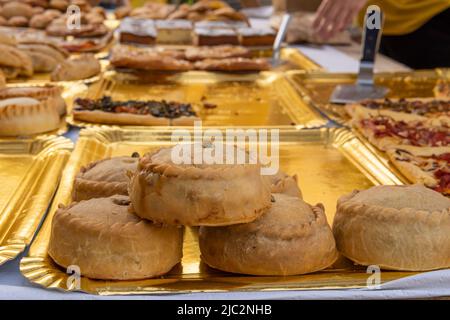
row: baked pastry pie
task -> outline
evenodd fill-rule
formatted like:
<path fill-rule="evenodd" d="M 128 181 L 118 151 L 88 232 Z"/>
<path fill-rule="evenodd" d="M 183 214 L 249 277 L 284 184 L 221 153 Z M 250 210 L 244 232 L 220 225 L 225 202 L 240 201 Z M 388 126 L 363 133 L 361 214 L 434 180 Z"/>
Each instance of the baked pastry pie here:
<path fill-rule="evenodd" d="M 445 195 L 450 196 L 450 146 L 444 147 L 426 147 L 404 146 L 396 146 L 387 150 L 386 154 L 387 154 L 390 160 L 408 180 L 414 183 L 423 184 L 428 187 Z"/>
<path fill-rule="evenodd" d="M 194 61 L 209 59 L 223 59 L 241 57 L 246 58 L 251 57 L 251 52 L 247 49 L 243 47 L 238 46 L 226 45 L 221 45 L 217 46 L 192 47 L 186 48 L 185 55 L 187 60 Z"/>
<path fill-rule="evenodd" d="M 29 86 L 11 87 L 0 89 L 0 99 L 16 98 L 20 97 L 24 97 L 33 98 L 41 101 L 51 99 L 54 106 L 56 106 L 58 113 L 61 117 L 66 114 L 66 105 L 65 100 L 61 97 L 62 91 L 62 87 L 47 84 L 43 86 Z"/>
<path fill-rule="evenodd" d="M 93 77 L 97 75 L 101 72 L 101 66 L 99 62 L 94 55 L 90 54 L 85 54 L 78 57 L 60 62 L 53 71 L 51 75 L 51 81 L 69 81 L 87 79 Z"/>
<path fill-rule="evenodd" d="M 168 224 L 179 224 L 191 226 L 216 226 L 250 222 L 260 216 L 270 205 L 270 188 L 266 180 L 261 177 L 259 164 L 242 164 L 236 165 L 222 164 L 176 164 L 172 158 L 172 153 L 177 153 L 181 145 L 170 148 L 163 148 L 145 155 L 140 159 L 137 171 L 130 181 L 129 192 L 134 212 L 141 217 L 157 222 Z M 184 157 L 188 162 L 192 163 L 203 154 L 214 151 L 214 147 L 210 145 L 199 145 L 189 145 L 191 155 Z"/>
<path fill-rule="evenodd" d="M 243 58 L 237 57 L 239 58 L 215 59 L 207 59 L 200 61 L 198 61 L 194 64 L 195 68 L 200 70 L 215 71 L 231 72 L 242 71 L 251 72 L 262 71 L 270 69 L 270 65 L 266 59 L 262 58 L 253 59 L 249 58 Z"/>
<path fill-rule="evenodd" d="M 81 168 L 80 171 L 75 178 L 72 194 L 73 201 L 87 200 L 93 198 L 97 198 L 106 197 L 117 194 L 122 195 L 129 195 L 127 190 L 129 179 L 126 173 L 136 171 L 139 155 L 134 153 L 131 157 L 127 156 L 109 158 L 100 160 L 89 164 L 86 166 Z"/>
<path fill-rule="evenodd" d="M 0 44 L 0 53 L 1 51 L 0 60 L 0 66 L 6 66 L 4 67 L 14 68 L 18 69 L 19 74 L 25 76 L 31 76 L 33 73 L 33 66 L 31 58 L 20 50 L 10 45 Z"/>
<path fill-rule="evenodd" d="M 141 279 L 159 276 L 168 272 L 181 260 L 182 254 L 183 228 L 179 227 L 158 226 L 148 221 L 141 219 L 132 213 L 128 212 L 129 199 L 125 196 L 116 195 L 109 198 L 101 198 L 72 203 L 68 207 L 60 206 L 53 218 L 48 251 L 51 258 L 59 265 L 65 268 L 71 265 L 78 265 L 82 276 L 97 279 L 126 280 Z"/>
<path fill-rule="evenodd" d="M 54 130 L 58 128 L 60 124 L 60 117 L 57 106 L 53 99 L 39 100 L 27 97 L 19 97 L 0 100 L 0 136 L 7 136 L 30 135 Z"/>
<path fill-rule="evenodd" d="M 50 72 L 54 70 L 57 65 L 65 60 L 69 55 L 67 51 L 58 47 L 58 46 L 53 43 L 49 41 L 20 41 L 18 47 L 21 51 L 25 53 L 31 58 L 33 65 L 33 72 Z"/>
<path fill-rule="evenodd" d="M 355 191 L 340 198 L 337 204 L 337 211 L 334 219 L 333 230 L 338 250 L 346 257 L 361 265 L 377 265 L 384 269 L 394 270 L 417 271 L 431 270 L 450 267 L 450 199 L 436 192 L 421 185 L 413 185 L 411 186 L 377 186 L 364 191 Z"/>
<path fill-rule="evenodd" d="M 79 98 L 75 100 L 73 114 L 74 119 L 93 123 L 115 124 L 122 125 L 157 125 L 161 126 L 178 125 L 192 125 L 198 118 L 191 104 L 175 102 L 159 101 L 149 100 L 151 101 L 139 101 L 135 100 L 125 101 L 113 101 L 110 96 L 106 96 L 96 100 Z"/>
<path fill-rule="evenodd" d="M 121 45 L 114 47 L 111 51 L 110 64 L 117 68 L 125 68 L 146 70 L 167 71 L 187 71 L 192 69 L 193 67 L 191 63 L 181 58 L 185 55 L 173 50 L 169 50 L 159 51 L 153 48 L 135 48 Z"/>
<path fill-rule="evenodd" d="M 276 174 L 272 175 L 268 175 L 264 176 L 268 181 L 271 187 L 271 193 L 281 193 L 292 196 L 302 198 L 302 194 L 300 188 L 299 190 L 297 179 L 297 175 L 290 176 L 283 172 L 284 171 L 279 170 Z"/>
<path fill-rule="evenodd" d="M 211 267 L 229 272 L 256 275 L 277 275 L 282 276 L 308 273 L 325 269 L 334 263 L 338 256 L 333 235 L 327 221 L 322 205 L 312 206 L 306 203 L 302 199 L 281 194 L 273 194 L 273 200 L 272 207 L 258 219 L 250 223 L 221 227 L 201 227 L 199 231 L 199 242 L 202 260 Z"/>

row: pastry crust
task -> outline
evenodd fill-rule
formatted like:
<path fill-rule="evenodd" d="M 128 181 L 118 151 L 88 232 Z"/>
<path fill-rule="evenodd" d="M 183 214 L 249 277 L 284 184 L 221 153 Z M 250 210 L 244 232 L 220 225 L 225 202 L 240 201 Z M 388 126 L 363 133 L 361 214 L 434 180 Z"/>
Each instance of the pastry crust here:
<path fill-rule="evenodd" d="M 281 193 L 295 197 L 302 198 L 302 193 L 298 186 L 298 179 L 297 175 L 290 176 L 283 172 L 284 171 L 279 170 L 275 175 L 267 175 L 263 177 L 268 180 L 268 181 L 271 186 L 271 193 Z"/>
<path fill-rule="evenodd" d="M 0 100 L 3 99 L 13 98 L 20 97 L 28 97 L 40 100 L 46 100 L 51 98 L 53 103 L 57 108 L 59 115 L 62 116 L 66 114 L 66 105 L 65 101 L 62 97 L 62 87 L 48 84 L 43 86 L 30 86 L 10 87 L 0 90 Z"/>
<path fill-rule="evenodd" d="M 154 49 L 140 48 L 134 48 L 120 45 L 112 49 L 110 62 L 115 67 L 136 69 L 164 71 L 184 71 L 191 70 L 193 67 L 191 63 L 175 55 L 173 51 L 166 52 L 164 51 L 159 52 Z"/>
<path fill-rule="evenodd" d="M 104 159 L 91 163 L 86 166 L 81 168 L 75 179 L 72 194 L 73 201 L 87 200 L 93 198 L 97 198 L 108 197 L 116 194 L 121 195 L 128 195 L 127 186 L 128 188 L 129 179 L 127 175 L 129 171 L 133 172 L 137 170 L 138 157 L 133 157 L 123 156 Z"/>
<path fill-rule="evenodd" d="M 220 45 L 218 46 L 190 47 L 186 49 L 185 54 L 187 60 L 194 61 L 202 60 L 207 59 L 222 59 L 240 57 L 246 58 L 251 57 L 251 52 L 247 49 L 243 47 L 238 46 L 226 45 Z"/>
<path fill-rule="evenodd" d="M 346 257 L 361 265 L 377 265 L 384 269 L 393 270 L 416 271 L 424 271 L 450 267 L 450 199 L 421 185 L 411 186 L 379 186 L 363 191 L 356 191 L 339 199 L 333 225 L 333 230 L 338 250 Z"/>
<path fill-rule="evenodd" d="M 51 131 L 57 129 L 60 124 L 60 118 L 57 107 L 53 99 L 41 100 L 25 97 L 0 100 L 0 136 L 8 136 L 29 135 Z"/>
<path fill-rule="evenodd" d="M 309 273 L 324 269 L 333 264 L 337 258 L 338 254 L 330 227 L 327 222 L 322 205 L 310 206 L 299 198 L 281 194 L 273 194 L 274 201 L 271 208 L 258 219 L 250 223 L 224 227 L 201 227 L 199 233 L 199 242 L 202 260 L 210 266 L 224 271 L 238 273 L 257 275 L 278 275 L 282 276 Z"/>
<path fill-rule="evenodd" d="M 175 164 L 172 160 L 172 152 L 177 153 L 176 147 L 172 148 L 164 148 L 148 154 L 140 159 L 137 172 L 133 175 L 129 187 L 129 192 L 133 208 L 137 215 L 150 220 L 167 224 L 179 224 L 191 226 L 216 226 L 250 222 L 260 216 L 270 205 L 270 188 L 266 180 L 261 177 L 259 164 L 242 164 L 238 165 L 216 164 L 207 165 L 189 164 Z M 193 151 L 190 157 L 196 157 L 200 156 L 199 152 L 207 152 L 206 148 L 213 147 L 202 145 L 188 145 Z M 192 164 L 194 158 L 190 159 Z"/>
<path fill-rule="evenodd" d="M 51 81 L 67 81 L 87 79 L 93 77 L 97 75 L 101 72 L 101 66 L 98 60 L 91 54 L 85 54 L 76 58 L 67 60 L 62 62 L 55 67 L 51 75 Z"/>
<path fill-rule="evenodd" d="M 60 206 L 53 218 L 48 251 L 52 259 L 59 265 L 65 268 L 71 265 L 76 265 L 80 268 L 81 276 L 97 279 L 126 280 L 141 279 L 159 276 L 168 272 L 181 260 L 182 254 L 183 229 L 179 227 L 162 227 L 141 219 L 128 211 L 129 197 L 116 195 L 109 198 L 102 198 L 72 203 L 69 207 Z"/>
<path fill-rule="evenodd" d="M 89 111 L 85 111 L 73 110 L 73 118 L 76 120 L 89 122 L 94 123 L 108 124 L 123 125 L 135 125 L 166 126 L 170 125 L 170 119 L 165 118 L 161 117 L 155 117 L 151 115 L 138 115 L 127 113 L 114 113 L 101 111 L 97 110 Z"/>
<path fill-rule="evenodd" d="M 227 72 L 242 71 L 262 71 L 270 69 L 270 65 L 266 59 L 262 58 L 255 59 L 245 58 L 229 58 L 227 59 L 209 59 L 198 61 L 194 64 L 195 68 L 200 70 L 215 71 L 223 71 Z"/>

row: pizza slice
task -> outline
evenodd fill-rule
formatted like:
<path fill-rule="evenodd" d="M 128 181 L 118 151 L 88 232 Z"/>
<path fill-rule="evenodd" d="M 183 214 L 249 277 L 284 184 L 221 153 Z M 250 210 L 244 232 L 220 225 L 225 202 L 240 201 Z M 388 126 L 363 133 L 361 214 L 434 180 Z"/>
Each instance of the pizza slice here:
<path fill-rule="evenodd" d="M 450 147 L 427 147 L 405 146 L 396 146 L 387 150 L 387 154 L 390 160 L 407 179 L 413 183 L 417 183 L 422 184 L 446 195 L 450 196 Z"/>
<path fill-rule="evenodd" d="M 450 128 L 448 122 L 440 118 L 430 119 L 426 117 L 413 114 L 401 113 L 388 110 L 372 110 L 365 108 L 360 108 L 353 114 L 352 125 L 359 131 L 374 145 L 381 150 L 385 151 L 390 147 L 396 145 L 408 145 L 426 147 L 442 147 L 450 145 Z"/>
<path fill-rule="evenodd" d="M 346 105 L 345 109 L 351 117 L 361 109 L 364 109 L 367 113 L 371 110 L 383 110 L 395 112 L 411 114 L 429 117 L 432 118 L 444 118 L 450 124 L 450 95 L 447 99 L 443 97 L 439 99 L 433 98 L 412 98 L 390 99 L 366 100 L 358 103 Z"/>
<path fill-rule="evenodd" d="M 159 126 L 180 125 L 193 125 L 194 121 L 199 119 L 191 104 L 185 103 L 148 100 L 150 101 L 139 101 L 135 100 L 123 101 L 113 101 L 110 96 L 105 96 L 100 99 L 95 100 L 77 98 L 74 103 L 73 119 L 93 123 L 121 125 L 155 125 Z"/>

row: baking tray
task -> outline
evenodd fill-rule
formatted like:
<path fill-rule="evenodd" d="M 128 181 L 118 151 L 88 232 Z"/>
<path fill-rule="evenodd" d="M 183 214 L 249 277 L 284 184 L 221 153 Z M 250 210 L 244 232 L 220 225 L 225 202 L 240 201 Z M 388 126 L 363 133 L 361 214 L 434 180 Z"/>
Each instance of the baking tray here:
<path fill-rule="evenodd" d="M 310 108 L 301 98 L 294 88 L 280 73 L 272 72 L 264 72 L 257 74 L 221 74 L 198 71 L 193 71 L 182 73 L 163 73 L 135 72 L 127 73 L 112 71 L 105 72 L 101 81 L 91 84 L 88 91 L 79 97 L 96 99 L 106 95 L 112 96 L 113 100 L 127 100 L 134 99 L 144 100 L 149 99 L 187 102 L 191 103 L 201 119 L 204 126 L 267 126 L 309 128 L 323 126 L 327 121 L 314 108 Z M 90 126 L 95 125 L 84 122 L 76 121 L 69 115 L 68 122 L 77 126 Z M 218 105 L 213 109 L 205 109 L 202 104 L 206 102 Z"/>
<path fill-rule="evenodd" d="M 329 100 L 334 89 L 337 85 L 354 83 L 356 80 L 356 75 L 347 73 L 336 73 L 314 72 L 308 73 L 297 71 L 288 71 L 286 74 L 287 79 L 296 89 L 310 107 L 315 108 L 331 120 L 341 124 L 346 124 L 349 119 L 342 105 L 330 104 Z M 387 98 L 434 97 L 433 90 L 439 80 L 450 79 L 450 73 L 444 69 L 438 70 L 424 70 L 409 72 L 379 73 L 375 75 L 375 83 L 390 88 Z"/>
<path fill-rule="evenodd" d="M 59 203 L 66 204 L 70 202 L 73 180 L 80 167 L 92 161 L 111 156 L 128 155 L 135 151 L 142 154 L 153 149 L 171 144 L 171 128 L 131 130 L 104 127 L 83 129 L 76 147 L 63 174 L 63 178 L 50 210 L 42 227 L 29 249 L 28 255 L 21 260 L 20 269 L 23 275 L 33 283 L 50 289 L 75 290 L 102 295 L 125 294 L 149 294 L 228 291 L 255 291 L 348 288 L 364 287 L 369 276 L 364 268 L 357 267 L 342 257 L 333 267 L 323 271 L 306 275 L 281 277 L 253 276 L 240 275 L 222 272 L 208 267 L 200 261 L 196 228 L 187 228 L 184 243 L 182 263 L 178 265 L 168 274 L 159 278 L 136 281 L 101 281 L 81 277 L 80 288 L 67 287 L 68 276 L 63 269 L 54 264 L 47 254 L 52 219 Z M 324 203 L 328 220 L 332 222 L 338 197 L 355 189 L 365 189 L 373 185 L 384 184 L 403 184 L 400 180 L 357 138 L 347 129 L 343 128 L 324 128 L 307 130 L 280 130 L 280 168 L 290 174 L 298 174 L 300 186 L 307 202 L 314 204 L 320 202 Z M 415 274 L 410 272 L 386 272 L 381 273 L 381 281 L 384 282 Z"/>
<path fill-rule="evenodd" d="M 31 241 L 34 234 L 51 201 L 53 195 L 57 187 L 62 170 L 69 157 L 73 145 L 67 138 L 52 136 L 46 136 L 33 139 L 0 140 L 0 261 L 0 265 L 20 254 Z"/>

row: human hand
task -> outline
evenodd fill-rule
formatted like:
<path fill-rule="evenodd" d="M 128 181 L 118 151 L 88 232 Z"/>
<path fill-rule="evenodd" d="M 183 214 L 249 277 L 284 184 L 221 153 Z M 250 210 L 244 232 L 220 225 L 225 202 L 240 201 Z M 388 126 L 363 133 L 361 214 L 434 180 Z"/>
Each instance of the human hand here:
<path fill-rule="evenodd" d="M 327 40 L 343 30 L 350 25 L 353 20 L 366 3 L 368 0 L 323 0 L 316 14 L 316 17 L 313 23 L 314 33 L 323 40 Z"/>

